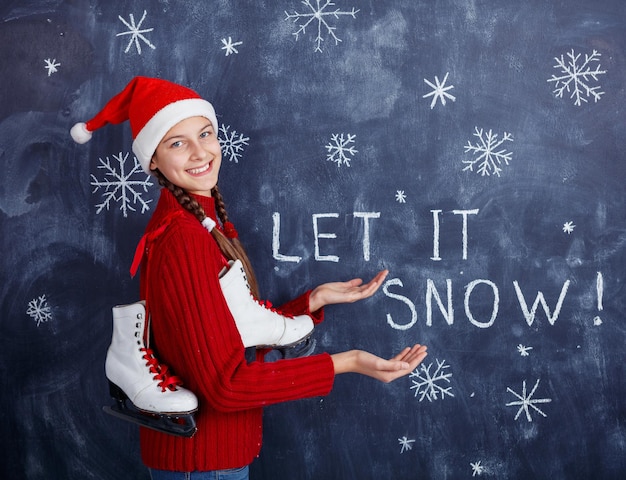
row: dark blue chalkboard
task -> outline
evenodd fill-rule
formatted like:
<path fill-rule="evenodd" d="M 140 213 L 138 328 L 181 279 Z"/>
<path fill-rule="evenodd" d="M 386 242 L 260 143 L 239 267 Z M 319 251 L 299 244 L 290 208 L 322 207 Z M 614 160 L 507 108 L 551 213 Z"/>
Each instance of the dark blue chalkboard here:
<path fill-rule="evenodd" d="M 145 182 L 129 191 L 119 173 L 134 166 L 128 126 L 110 126 L 86 145 L 75 145 L 68 133 L 73 123 L 90 118 L 135 75 L 157 76 L 189 85 L 212 102 L 218 114 L 224 159 L 220 183 L 231 216 L 251 254 L 264 296 L 277 304 L 319 283 L 391 270 L 379 294 L 359 304 L 330 307 L 315 334 L 318 350 L 333 352 L 359 347 L 387 357 L 413 341 L 428 344 L 429 356 L 411 376 L 386 385 L 358 376 L 339 376 L 331 395 L 267 408 L 262 456 L 252 464 L 252 479 L 459 479 L 463 478 L 616 479 L 626 476 L 625 298 L 626 234 L 626 4 L 622 0 L 502 1 L 404 0 L 382 2 L 294 0 L 276 2 L 39 0 L 3 3 L 0 7 L 1 90 L 0 115 L 0 217 L 1 235 L 0 281 L 1 477 L 15 479 L 148 479 L 139 456 L 137 428 L 101 412 L 109 401 L 103 363 L 111 333 L 111 306 L 136 300 L 139 285 L 127 274 L 132 255 L 159 195 L 155 181 L 137 172 L 132 179 Z"/>

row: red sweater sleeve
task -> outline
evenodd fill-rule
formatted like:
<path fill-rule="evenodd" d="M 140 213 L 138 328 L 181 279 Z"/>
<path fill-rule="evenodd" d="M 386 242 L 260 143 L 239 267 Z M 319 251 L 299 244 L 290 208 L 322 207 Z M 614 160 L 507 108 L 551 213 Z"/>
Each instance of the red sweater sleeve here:
<path fill-rule="evenodd" d="M 162 361 L 172 367 L 188 388 L 218 411 L 233 412 L 303 398 L 328 394 L 334 382 L 334 370 L 332 360 L 328 354 L 271 362 L 255 362 L 247 363 L 239 333 L 221 291 L 218 274 L 222 266 L 220 251 L 211 235 L 194 219 L 179 216 L 150 247 L 143 266 L 142 289 L 147 299 L 150 314 L 153 345 Z M 287 308 L 295 313 L 297 302 Z"/>
<path fill-rule="evenodd" d="M 305 314 L 310 316 L 316 325 L 321 323 L 324 318 L 324 312 L 323 307 L 312 313 L 309 308 L 309 298 L 311 293 L 311 289 L 302 295 L 283 305 L 279 309 L 280 311 L 291 315 L 300 315 Z"/>

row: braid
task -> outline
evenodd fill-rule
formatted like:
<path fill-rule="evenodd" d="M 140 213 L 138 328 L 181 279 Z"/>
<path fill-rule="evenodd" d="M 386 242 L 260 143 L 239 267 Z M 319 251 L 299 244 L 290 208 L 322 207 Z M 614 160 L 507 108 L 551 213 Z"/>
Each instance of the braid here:
<path fill-rule="evenodd" d="M 159 183 L 170 191 L 178 201 L 180 205 L 191 213 L 201 222 L 202 222 L 207 215 L 201 205 L 183 189 L 172 183 L 158 170 L 155 170 Z"/>
<path fill-rule="evenodd" d="M 225 204 L 222 196 L 217 185 L 212 189 L 212 195 L 215 199 L 216 207 L 217 214 L 222 224 L 224 224 L 229 221 L 225 206 Z"/>
<path fill-rule="evenodd" d="M 245 270 L 249 285 L 254 296 L 258 298 L 259 294 L 258 285 L 251 263 L 243 245 L 237 237 L 228 239 L 219 231 L 219 235 L 223 237 L 235 250 L 236 256 L 242 263 Z M 212 190 L 212 195 L 215 199 L 217 213 L 222 225 L 226 224 L 229 220 L 224 201 L 217 185 Z"/>
<path fill-rule="evenodd" d="M 225 257 L 230 260 L 235 260 L 239 259 L 242 263 L 253 295 L 258 298 L 259 294 L 257 281 L 249 259 L 246 252 L 238 238 L 229 239 L 217 228 L 213 228 L 211 233 Z M 181 206 L 191 213 L 201 222 L 207 217 L 206 213 L 197 200 L 190 195 L 182 188 L 169 181 L 158 169 L 154 170 L 160 185 L 168 189 L 174 196 Z M 229 221 L 222 195 L 216 185 L 212 190 L 212 194 L 215 199 L 217 214 L 222 225 Z"/>

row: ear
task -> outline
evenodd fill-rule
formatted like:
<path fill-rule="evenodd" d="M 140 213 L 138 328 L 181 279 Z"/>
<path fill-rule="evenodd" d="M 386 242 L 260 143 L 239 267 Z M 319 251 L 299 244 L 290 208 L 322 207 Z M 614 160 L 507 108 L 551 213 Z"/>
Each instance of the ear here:
<path fill-rule="evenodd" d="M 149 169 L 153 171 L 157 169 L 157 165 L 155 159 L 156 159 L 156 155 L 153 155 L 150 161 L 149 168 Z"/>

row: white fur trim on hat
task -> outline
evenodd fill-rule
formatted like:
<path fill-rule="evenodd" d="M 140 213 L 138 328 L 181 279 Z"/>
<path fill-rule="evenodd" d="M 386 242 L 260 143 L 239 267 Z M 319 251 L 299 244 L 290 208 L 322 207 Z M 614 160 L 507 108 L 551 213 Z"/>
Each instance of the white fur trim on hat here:
<path fill-rule="evenodd" d="M 191 117 L 200 116 L 204 117 L 210 120 L 217 136 L 218 123 L 213 106 L 206 100 L 199 98 L 192 98 L 177 101 L 167 105 L 156 113 L 146 124 L 136 136 L 132 146 L 133 151 L 145 172 L 150 174 L 150 161 L 157 147 L 167 132 L 174 126 L 181 121 Z"/>
<path fill-rule="evenodd" d="M 80 122 L 75 124 L 70 130 L 70 134 L 74 141 L 79 144 L 83 144 L 88 142 L 92 137 L 92 132 L 88 131 L 84 122 Z"/>

